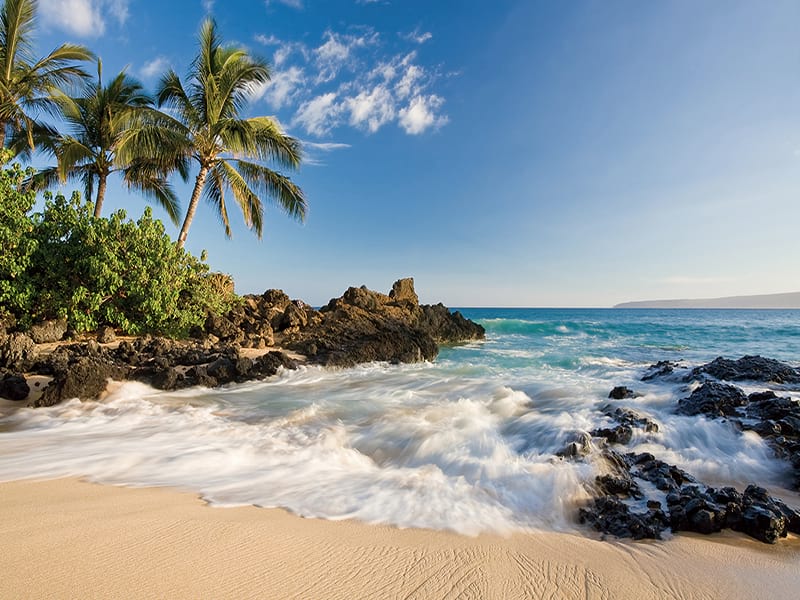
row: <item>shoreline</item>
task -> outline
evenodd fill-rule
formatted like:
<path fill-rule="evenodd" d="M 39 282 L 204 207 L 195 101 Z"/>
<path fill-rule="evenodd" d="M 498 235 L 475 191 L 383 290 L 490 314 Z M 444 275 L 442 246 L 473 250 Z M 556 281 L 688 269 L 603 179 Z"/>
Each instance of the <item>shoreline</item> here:
<path fill-rule="evenodd" d="M 195 494 L 167 488 L 130 488 L 95 484 L 73 478 L 41 481 L 26 480 L 0 483 L 0 545 L 5 567 L 0 583 L 0 598 L 256 597 L 339 598 L 373 597 L 502 598 L 531 597 L 580 598 L 751 598 L 766 594 L 773 598 L 792 598 L 796 593 L 796 566 L 800 558 L 800 538 L 792 535 L 777 546 L 766 546 L 741 534 L 727 533 L 711 537 L 683 533 L 663 542 L 604 541 L 569 533 L 548 532 L 516 534 L 506 537 L 485 534 L 474 538 L 443 531 L 404 529 L 358 522 L 301 518 L 281 509 L 250 507 L 219 508 L 207 505 Z"/>

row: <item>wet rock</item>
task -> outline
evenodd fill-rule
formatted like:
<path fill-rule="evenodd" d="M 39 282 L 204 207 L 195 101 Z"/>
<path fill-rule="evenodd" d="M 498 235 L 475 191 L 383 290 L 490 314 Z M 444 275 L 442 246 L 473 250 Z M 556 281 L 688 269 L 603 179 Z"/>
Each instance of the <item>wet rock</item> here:
<path fill-rule="evenodd" d="M 633 434 L 632 428 L 626 425 L 618 425 L 612 428 L 602 428 L 596 429 L 591 432 L 593 437 L 600 437 L 605 439 L 612 444 L 616 444 L 627 445 L 631 441 Z"/>
<path fill-rule="evenodd" d="M 38 344 L 61 341 L 67 331 L 67 321 L 64 319 L 58 319 L 56 320 L 50 320 L 35 324 L 30 329 L 29 333 L 34 342 Z"/>
<path fill-rule="evenodd" d="M 96 360 L 86 357 L 82 357 L 66 366 L 43 391 L 42 396 L 31 405 L 34 406 L 51 406 L 70 399 L 77 398 L 84 400 L 98 398 L 105 390 L 110 379 L 123 380 L 128 379 L 129 371 L 127 367 Z"/>
<path fill-rule="evenodd" d="M 565 447 L 556 452 L 556 456 L 564 458 L 576 458 L 586 456 L 591 452 L 591 435 L 585 432 L 576 432 L 567 443 Z"/>
<path fill-rule="evenodd" d="M 645 512 L 634 513 L 628 505 L 615 496 L 602 496 L 594 500 L 593 506 L 579 509 L 579 522 L 589 525 L 598 531 L 620 538 L 648 539 L 661 539 L 662 534 L 669 524 L 668 517 L 659 509 L 649 509 Z"/>
<path fill-rule="evenodd" d="M 691 378 L 699 378 L 707 375 L 723 381 L 742 381 L 771 382 L 780 384 L 789 383 L 800 383 L 800 370 L 789 365 L 773 359 L 761 357 L 762 356 L 745 356 L 737 360 L 732 360 L 720 357 L 709 363 L 693 369 L 691 373 Z"/>
<path fill-rule="evenodd" d="M 617 400 L 634 398 L 635 396 L 634 391 L 624 386 L 617 386 L 612 389 L 608 396 L 608 398 Z"/>
<path fill-rule="evenodd" d="M 0 397 L 14 401 L 23 401 L 29 396 L 30 388 L 25 378 L 21 374 L 11 373 L 6 373 L 0 377 Z"/>
<path fill-rule="evenodd" d="M 417 315 L 416 326 L 430 335 L 437 343 L 446 344 L 453 344 L 485 338 L 485 329 L 480 325 L 466 318 L 458 311 L 452 312 L 440 303 L 435 305 L 424 305 L 420 307 L 421 313 Z"/>
<path fill-rule="evenodd" d="M 619 476 L 612 474 L 608 474 L 596 477 L 596 484 L 602 495 L 614 495 L 627 497 L 631 497 L 635 499 L 640 499 L 644 497 L 637 483 L 628 475 Z M 660 508 L 659 502 L 657 507 Z"/>
<path fill-rule="evenodd" d="M 174 367 L 168 367 L 167 368 L 161 369 L 155 372 L 150 379 L 151 385 L 157 389 L 168 391 L 176 390 L 181 388 L 184 378 Z"/>
<path fill-rule="evenodd" d="M 705 415 L 712 418 L 735 415 L 738 408 L 744 406 L 747 402 L 747 397 L 741 389 L 732 385 L 715 382 L 706 382 L 691 393 L 690 397 L 679 400 L 677 413 L 691 416 L 698 415 Z"/>
<path fill-rule="evenodd" d="M 654 433 L 659 431 L 659 425 L 654 421 L 648 417 L 632 409 L 623 407 L 615 407 L 607 405 L 601 410 L 608 416 L 622 425 L 625 425 L 633 429 L 643 429 L 649 433 Z"/>
<path fill-rule="evenodd" d="M 797 532 L 800 528 L 800 513 L 779 500 L 770 496 L 764 488 L 751 485 L 742 493 L 731 487 L 714 488 L 701 483 L 691 475 L 674 466 L 654 458 L 648 453 L 622 455 L 608 450 L 606 455 L 614 472 L 596 479 L 598 496 L 593 506 L 581 510 L 579 514 L 581 522 L 587 523 L 600 531 L 622 537 L 635 537 L 648 531 L 647 527 L 657 525 L 660 517 L 674 531 L 690 531 L 705 534 L 711 534 L 727 528 L 742 532 L 766 543 L 773 543 L 790 532 Z M 667 513 L 661 512 L 661 505 L 657 499 L 645 497 L 638 480 L 647 481 L 666 493 Z M 647 501 L 648 513 L 635 513 L 627 503 L 629 498 Z"/>
<path fill-rule="evenodd" d="M 641 379 L 643 381 L 651 381 L 660 378 L 671 378 L 675 373 L 675 369 L 686 369 L 686 367 L 679 363 L 671 361 L 658 361 L 658 362 L 648 367 Z"/>
<path fill-rule="evenodd" d="M 108 344 L 112 343 L 116 341 L 116 334 L 114 328 L 109 326 L 102 326 L 97 331 L 97 335 L 96 339 L 98 343 L 103 344 Z"/>

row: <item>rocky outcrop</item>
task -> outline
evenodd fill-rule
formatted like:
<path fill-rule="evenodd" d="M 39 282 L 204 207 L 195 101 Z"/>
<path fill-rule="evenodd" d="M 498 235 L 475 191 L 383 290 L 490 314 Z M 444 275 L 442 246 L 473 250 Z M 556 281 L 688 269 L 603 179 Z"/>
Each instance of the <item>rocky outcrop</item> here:
<path fill-rule="evenodd" d="M 67 323 L 66 319 L 59 319 L 55 320 L 50 320 L 35 324 L 30 328 L 29 333 L 34 342 L 38 344 L 54 342 L 62 340 L 67 331 Z"/>
<path fill-rule="evenodd" d="M 362 288 L 351 287 L 339 298 L 333 299 L 318 312 L 303 308 L 309 322 L 304 325 L 296 321 L 294 326 L 286 327 L 286 321 L 280 335 L 282 345 L 305 355 L 313 362 L 327 366 L 352 366 L 359 363 L 377 361 L 404 363 L 431 360 L 437 356 L 439 343 L 455 343 L 484 338 L 484 328 L 466 319 L 459 312 L 451 313 L 444 305 L 419 306 L 412 279 L 404 279 L 396 282 L 388 295 Z M 292 309 L 288 304 L 284 314 Z"/>
<path fill-rule="evenodd" d="M 0 368 L 4 368 L 16 371 L 25 371 L 31 365 L 37 354 L 37 348 L 35 343 L 31 337 L 23 333 L 16 332 L 14 333 L 4 334 L 0 335 Z"/>
<path fill-rule="evenodd" d="M 632 390 L 625 386 L 615 386 L 609 393 L 608 398 L 611 399 L 621 400 L 622 399 L 630 399 L 635 397 L 635 392 Z"/>
<path fill-rule="evenodd" d="M 24 376 L 19 373 L 7 372 L 0 368 L 0 398 L 16 401 L 21 401 L 26 399 L 30 392 L 30 388 Z"/>
<path fill-rule="evenodd" d="M 438 343 L 453 343 L 484 337 L 484 328 L 441 306 L 419 306 L 412 278 L 396 281 L 388 296 L 363 288 L 349 288 L 341 298 L 334 299 L 320 312 L 298 300 L 292 300 L 280 290 L 267 290 L 264 294 L 245 296 L 242 303 L 224 315 L 208 315 L 203 327 L 193 330 L 194 341 L 180 341 L 149 336 L 119 343 L 115 349 L 109 346 L 117 338 L 111 327 L 99 328 L 94 340 L 61 346 L 37 358 L 37 345 L 31 337 L 22 333 L 6 334 L 4 326 L 0 338 L 0 368 L 52 376 L 52 381 L 32 403 L 36 406 L 49 406 L 71 398 L 94 399 L 106 389 L 108 380 L 134 379 L 148 383 L 159 389 L 171 390 L 200 385 L 210 387 L 272 376 L 281 368 L 296 369 L 296 362 L 280 351 L 268 352 L 256 358 L 246 357 L 243 348 L 265 349 L 276 343 L 308 355 L 311 361 L 324 365 L 348 366 L 371 361 L 412 362 L 432 359 L 438 354 Z M 64 337 L 67 324 L 53 321 L 42 324 L 31 332 L 39 341 Z M 1 388 L 7 394 L 21 397 L 24 381 L 11 380 Z"/>
<path fill-rule="evenodd" d="M 721 416 L 729 416 L 737 414 L 738 409 L 747 403 L 747 398 L 741 389 L 735 386 L 711 381 L 703 384 L 692 392 L 689 397 L 679 400 L 677 412 L 688 416 L 705 415 L 713 418 Z"/>
<path fill-rule="evenodd" d="M 646 453 L 623 455 L 608 451 L 607 456 L 614 472 L 597 478 L 596 488 L 600 495 L 587 507 L 580 509 L 578 520 L 605 534 L 636 539 L 649 538 L 660 539 L 665 530 L 697 532 L 703 534 L 710 534 L 727 528 L 744 533 L 766 543 L 773 543 L 790 533 L 800 533 L 800 513 L 768 494 L 766 490 L 754 485 L 748 486 L 743 493 L 731 487 L 719 489 L 705 485 L 689 474 Z M 646 498 L 638 481 L 647 482 L 666 494 L 666 508 L 656 498 Z M 634 508 L 643 504 L 645 508 Z"/>
<path fill-rule="evenodd" d="M 720 357 L 709 363 L 693 369 L 690 376 L 695 379 L 709 376 L 722 381 L 746 381 L 783 384 L 793 384 L 800 383 L 800 370 L 776 360 L 759 356 L 745 356 L 737 360 L 733 360 Z"/>

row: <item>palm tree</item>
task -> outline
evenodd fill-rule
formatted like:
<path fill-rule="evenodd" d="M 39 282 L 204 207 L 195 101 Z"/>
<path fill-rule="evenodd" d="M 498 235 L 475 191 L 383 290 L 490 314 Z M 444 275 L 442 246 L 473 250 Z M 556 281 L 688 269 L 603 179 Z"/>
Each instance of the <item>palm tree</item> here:
<path fill-rule="evenodd" d="M 169 107 L 177 120 L 173 141 L 183 156 L 197 162 L 199 169 L 184 221 L 176 243 L 178 247 L 183 247 L 202 193 L 215 206 L 229 238 L 231 234 L 225 195 L 228 189 L 242 211 L 246 225 L 260 237 L 262 232 L 263 208 L 259 192 L 274 202 L 289 215 L 300 220 L 305 218 L 306 202 L 302 191 L 286 176 L 269 168 L 266 163 L 274 162 L 285 168 L 293 169 L 299 166 L 301 158 L 300 144 L 297 140 L 283 133 L 275 120 L 269 117 L 241 118 L 240 113 L 245 107 L 254 87 L 267 82 L 270 76 L 266 63 L 250 56 L 245 49 L 221 45 L 214 20 L 209 18 L 203 22 L 199 36 L 199 51 L 190 68 L 186 88 L 174 71 L 170 70 L 162 77 L 156 94 L 159 107 Z"/>
<path fill-rule="evenodd" d="M 24 132 L 28 147 L 34 148 L 34 131 L 38 124 L 32 115 L 42 111 L 56 111 L 58 106 L 52 98 L 64 87 L 78 82 L 87 75 L 75 62 L 93 59 L 93 54 L 83 46 L 68 44 L 61 45 L 44 58 L 36 59 L 33 53 L 33 33 L 38 5 L 37 0 L 6 0 L 0 9 L 0 135 L 5 146 L 7 132 Z"/>
<path fill-rule="evenodd" d="M 158 129 L 167 117 L 153 108 L 153 99 L 144 92 L 142 85 L 122 71 L 105 87 L 102 81 L 102 64 L 98 59 L 98 76 L 95 82 L 87 83 L 81 95 L 74 98 L 61 97 L 58 101 L 70 134 L 61 135 L 42 145 L 46 151 L 57 158 L 59 165 L 40 171 L 34 178 L 34 187 L 48 187 L 68 179 L 79 179 L 83 182 L 87 200 L 95 196 L 94 216 L 100 217 L 109 175 L 119 171 L 126 185 L 152 198 L 166 210 L 174 223 L 178 222 L 179 210 L 178 201 L 166 178 L 167 173 L 177 168 L 185 178 L 187 173 L 182 161 L 168 160 L 176 155 L 163 146 L 145 155 L 140 145 L 141 136 Z"/>

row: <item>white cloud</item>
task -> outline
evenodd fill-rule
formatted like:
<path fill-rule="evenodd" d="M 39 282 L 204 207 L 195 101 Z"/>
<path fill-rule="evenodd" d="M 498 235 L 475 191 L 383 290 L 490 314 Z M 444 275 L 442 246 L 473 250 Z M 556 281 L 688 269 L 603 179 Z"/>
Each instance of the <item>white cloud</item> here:
<path fill-rule="evenodd" d="M 344 34 L 327 29 L 318 45 L 282 40 L 272 35 L 261 34 L 254 37 L 259 44 L 275 47 L 273 58 L 275 70 L 271 81 L 252 90 L 253 99 L 266 101 L 274 110 L 293 109 L 292 125 L 301 127 L 309 135 L 324 136 L 337 127 L 348 125 L 370 133 L 376 132 L 388 123 L 395 122 L 408 134 L 416 135 L 441 126 L 449 121 L 443 110 L 444 100 L 431 89 L 442 76 L 438 70 L 431 70 L 419 63 L 417 48 L 387 55 L 385 41 L 370 28 L 352 28 Z"/>
<path fill-rule="evenodd" d="M 423 96 L 419 95 L 413 98 L 407 106 L 399 111 L 399 123 L 406 133 L 413 135 L 417 135 L 422 133 L 431 127 L 436 128 L 440 127 L 448 122 L 447 116 L 436 115 L 436 111 L 443 105 L 444 101 L 441 97 L 434 95 Z"/>
<path fill-rule="evenodd" d="M 139 71 L 141 77 L 146 80 L 150 80 L 163 74 L 167 70 L 170 65 L 169 61 L 165 57 L 159 56 L 144 64 Z"/>
<path fill-rule="evenodd" d="M 268 36 L 263 34 L 257 34 L 254 39 L 259 43 L 263 45 L 277 45 L 281 44 L 281 40 L 272 34 Z"/>
<path fill-rule="evenodd" d="M 129 14 L 128 6 L 129 0 L 104 0 L 102 4 L 106 5 L 108 11 L 119 23 L 121 25 L 127 21 Z"/>
<path fill-rule="evenodd" d="M 305 154 L 303 164 L 311 166 L 324 166 L 325 164 L 318 154 L 327 154 L 337 150 L 351 148 L 350 144 L 331 142 L 318 143 L 316 142 L 303 141 L 302 143 Z"/>
<path fill-rule="evenodd" d="M 285 70 L 272 73 L 271 80 L 254 88 L 252 95 L 255 100 L 264 99 L 276 110 L 280 109 L 290 101 L 305 80 L 303 71 L 299 67 L 293 66 Z"/>
<path fill-rule="evenodd" d="M 394 118 L 395 114 L 395 105 L 393 97 L 387 88 L 381 85 L 377 85 L 371 90 L 362 90 L 358 95 L 346 99 L 345 103 L 350 113 L 350 124 L 359 127 L 366 127 L 370 132 L 374 132 Z"/>
<path fill-rule="evenodd" d="M 399 34 L 401 38 L 418 44 L 422 44 L 431 39 L 434 36 L 429 32 L 421 32 L 418 27 L 412 31 L 404 34 Z"/>
<path fill-rule="evenodd" d="M 349 61 L 354 50 L 358 48 L 363 48 L 377 41 L 377 34 L 369 34 L 358 36 L 335 33 L 329 30 L 325 34 L 326 41 L 314 50 L 316 65 L 319 70 L 317 82 L 322 83 L 335 79 L 342 67 Z"/>
<path fill-rule="evenodd" d="M 405 73 L 400 81 L 396 84 L 395 88 L 398 98 L 402 100 L 410 96 L 419 92 L 421 88 L 420 82 L 424 75 L 424 69 L 423 69 L 417 65 L 411 64 L 407 68 Z"/>
<path fill-rule="evenodd" d="M 106 27 L 106 20 L 109 16 L 114 19 L 121 25 L 125 23 L 129 15 L 128 6 L 129 0 L 39 0 L 39 14 L 46 25 L 73 33 L 82 37 L 96 37 L 104 34 Z"/>
<path fill-rule="evenodd" d="M 352 145 L 344 143 L 328 142 L 315 142 L 303 141 L 302 143 L 303 147 L 309 148 L 325 152 L 329 152 L 334 150 L 350 148 Z"/>
<path fill-rule="evenodd" d="M 208 13 L 212 12 L 214 6 L 215 0 L 202 0 L 202 5 L 205 12 Z"/>
<path fill-rule="evenodd" d="M 105 30 L 105 23 L 100 13 L 97 3 L 90 0 L 40 0 L 39 13 L 44 23 L 83 36 L 93 36 L 102 35 Z"/>
<path fill-rule="evenodd" d="M 337 94 L 333 92 L 329 92 L 315 97 L 301 104 L 296 113 L 292 121 L 292 125 L 301 125 L 308 133 L 319 136 L 325 135 L 336 125 L 343 110 L 341 104 L 336 102 Z"/>

